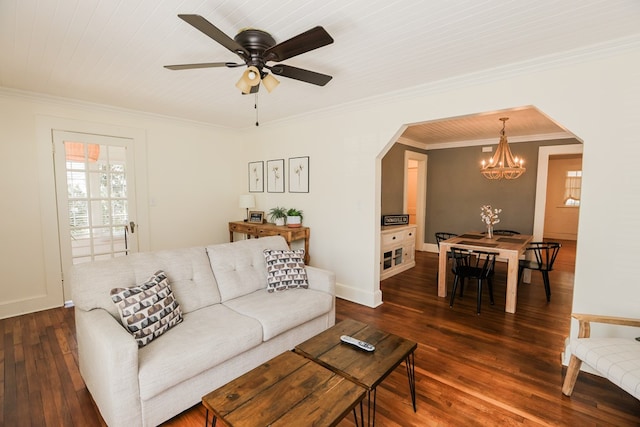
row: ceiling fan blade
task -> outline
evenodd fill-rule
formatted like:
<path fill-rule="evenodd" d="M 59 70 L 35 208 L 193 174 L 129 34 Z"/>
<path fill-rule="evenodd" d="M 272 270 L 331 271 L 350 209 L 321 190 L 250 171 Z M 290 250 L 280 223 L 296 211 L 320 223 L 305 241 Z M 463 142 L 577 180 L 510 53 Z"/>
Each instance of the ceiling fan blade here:
<path fill-rule="evenodd" d="M 191 64 L 169 65 L 163 67 L 172 70 L 196 69 L 201 68 L 207 68 L 226 67 L 230 68 L 242 66 L 246 64 L 240 64 L 229 62 L 218 62 L 214 63 L 201 63 Z"/>
<path fill-rule="evenodd" d="M 200 15 L 190 14 L 179 14 L 178 17 L 182 19 L 229 50 L 245 58 L 249 57 L 249 52 L 242 46 L 208 21 Z"/>
<path fill-rule="evenodd" d="M 327 75 L 308 70 L 282 64 L 277 64 L 273 66 L 267 66 L 272 72 L 273 74 L 294 79 L 305 82 L 321 86 L 326 85 L 332 78 L 332 76 Z"/>
<path fill-rule="evenodd" d="M 309 30 L 294 37 L 265 50 L 264 55 L 265 61 L 272 61 L 279 62 L 318 48 L 325 46 L 334 42 L 333 38 L 321 26 L 317 26 Z"/>

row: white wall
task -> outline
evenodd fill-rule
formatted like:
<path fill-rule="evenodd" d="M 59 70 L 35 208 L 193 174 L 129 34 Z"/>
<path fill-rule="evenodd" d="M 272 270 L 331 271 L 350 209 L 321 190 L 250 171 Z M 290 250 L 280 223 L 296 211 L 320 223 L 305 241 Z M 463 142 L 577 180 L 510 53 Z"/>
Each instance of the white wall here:
<path fill-rule="evenodd" d="M 544 237 L 551 239 L 578 240 L 577 239 L 579 207 L 568 207 L 564 205 L 566 179 L 568 171 L 580 171 L 582 168 L 582 156 L 575 158 L 551 158 L 548 163 L 548 175 L 546 197 L 546 205 L 544 223 Z"/>
<path fill-rule="evenodd" d="M 370 100 L 366 102 L 245 131 L 245 139 L 255 141 L 252 149 L 266 157 L 311 156 L 311 193 L 304 196 L 286 194 L 271 197 L 265 204 L 266 209 L 276 204 L 294 205 L 305 210 L 305 223 L 312 228 L 311 248 L 313 264 L 336 270 L 340 296 L 371 306 L 380 304 L 378 242 L 380 203 L 380 157 L 402 130 L 403 124 L 529 105 L 535 106 L 584 140 L 583 185 L 573 311 L 635 316 L 640 305 L 640 288 L 636 286 L 632 269 L 638 252 L 636 242 L 640 241 L 640 170 L 636 165 L 639 153 L 640 116 L 640 48 L 628 51 L 547 66 L 542 69 L 510 73 L 504 69 L 456 82 L 442 82 L 441 87 L 433 86 Z"/>
<path fill-rule="evenodd" d="M 237 208 L 239 194 L 246 189 L 240 183 L 244 176 L 243 145 L 236 132 L 188 122 L 120 111 L 87 104 L 74 103 L 10 91 L 0 91 L 0 156 L 3 166 L 0 170 L 0 185 L 2 197 L 0 247 L 0 270 L 4 274 L 0 286 L 0 318 L 62 305 L 63 301 L 71 299 L 70 290 L 62 288 L 57 239 L 57 226 L 50 127 L 80 131 L 135 136 L 136 180 L 138 199 L 140 247 L 143 251 L 228 241 L 227 221 L 242 218 L 243 211 Z"/>
<path fill-rule="evenodd" d="M 374 307 L 382 302 L 379 280 L 380 158 L 401 132 L 404 124 L 528 105 L 535 106 L 584 140 L 582 209 L 580 215 L 573 310 L 633 317 L 640 305 L 640 292 L 633 269 L 640 239 L 640 170 L 636 167 L 640 146 L 638 139 L 640 132 L 640 46 L 564 64 L 561 58 L 539 70 L 503 69 L 390 95 L 278 123 L 232 132 L 180 122 L 133 115 L 89 107 L 72 107 L 51 102 L 0 96 L 0 155 L 15 160 L 0 171 L 4 198 L 3 219 L 12 226 L 10 231 L 3 227 L 0 251 L 3 272 L 2 301 L 37 293 L 43 278 L 42 229 L 39 224 L 37 166 L 31 159 L 37 152 L 33 114 L 60 115 L 76 119 L 145 129 L 148 148 L 148 196 L 157 198 L 158 206 L 149 209 L 150 249 L 226 240 L 226 221 L 240 216 L 236 196 L 247 189 L 246 162 L 310 155 L 310 194 L 258 193 L 258 210 L 266 210 L 276 205 L 301 208 L 305 213 L 305 224 L 311 227 L 311 264 L 332 269 L 337 273 L 338 295 Z M 20 181 L 20 192 L 9 184 Z M 180 191 L 189 186 L 193 191 Z"/>

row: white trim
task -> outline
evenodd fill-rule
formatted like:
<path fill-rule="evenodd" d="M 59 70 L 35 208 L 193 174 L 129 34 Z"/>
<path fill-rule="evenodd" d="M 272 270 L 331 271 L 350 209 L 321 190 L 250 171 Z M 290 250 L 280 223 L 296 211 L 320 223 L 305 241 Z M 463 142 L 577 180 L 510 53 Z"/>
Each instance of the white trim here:
<path fill-rule="evenodd" d="M 426 209 L 427 167 L 428 155 L 412 151 L 407 150 L 404 155 L 404 175 L 403 198 L 403 209 L 405 214 L 407 212 L 408 194 L 408 164 L 410 160 L 418 161 L 418 168 L 416 204 L 416 250 L 423 250 L 425 242 L 424 232 Z"/>
<path fill-rule="evenodd" d="M 43 249 L 47 288 L 53 290 L 60 288 L 61 294 L 55 298 L 55 304 L 43 304 L 40 309 L 63 306 L 65 300 L 69 300 L 71 296 L 67 284 L 60 286 L 63 281 L 61 269 L 61 257 L 58 232 L 57 207 L 54 179 L 54 169 L 52 153 L 52 134 L 54 130 L 61 130 L 101 135 L 108 135 L 132 139 L 134 143 L 137 204 L 137 219 L 138 247 L 140 251 L 148 251 L 150 241 L 148 195 L 148 180 L 146 154 L 146 131 L 142 129 L 132 128 L 44 115 L 36 115 L 36 138 L 38 149 L 39 180 L 41 207 L 41 215 L 43 234 Z"/>
<path fill-rule="evenodd" d="M 446 142 L 430 144 L 424 144 L 428 150 L 440 149 L 461 148 L 465 147 L 498 145 L 499 138 L 459 141 Z M 569 132 L 558 132 L 556 133 L 541 134 L 518 136 L 509 136 L 509 144 L 536 141 L 543 141 L 565 139 L 574 139 L 577 137 Z"/>
<path fill-rule="evenodd" d="M 568 145 L 543 146 L 539 147 L 536 192 L 534 212 L 533 241 L 542 241 L 544 230 L 544 223 L 546 204 L 547 183 L 549 158 L 551 155 L 574 154 L 583 154 L 583 144 L 572 144 Z"/>
<path fill-rule="evenodd" d="M 339 283 L 336 283 L 336 297 L 365 306 L 373 308 L 377 307 L 383 303 L 381 290 L 378 288 L 373 294 L 362 289 L 356 288 Z"/>

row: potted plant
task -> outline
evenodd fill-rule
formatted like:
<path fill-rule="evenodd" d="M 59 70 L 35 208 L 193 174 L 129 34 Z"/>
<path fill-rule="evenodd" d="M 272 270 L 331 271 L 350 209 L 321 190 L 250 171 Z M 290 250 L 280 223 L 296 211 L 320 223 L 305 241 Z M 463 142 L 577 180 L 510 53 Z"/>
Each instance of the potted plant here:
<path fill-rule="evenodd" d="M 282 226 L 285 225 L 285 220 L 287 216 L 287 209 L 283 207 L 275 207 L 270 209 L 269 213 L 268 213 L 270 221 L 274 223 L 278 226 Z"/>
<path fill-rule="evenodd" d="M 294 228 L 301 227 L 302 220 L 303 218 L 303 214 L 302 210 L 299 210 L 294 208 L 290 208 L 287 212 L 287 226 L 290 227 Z"/>

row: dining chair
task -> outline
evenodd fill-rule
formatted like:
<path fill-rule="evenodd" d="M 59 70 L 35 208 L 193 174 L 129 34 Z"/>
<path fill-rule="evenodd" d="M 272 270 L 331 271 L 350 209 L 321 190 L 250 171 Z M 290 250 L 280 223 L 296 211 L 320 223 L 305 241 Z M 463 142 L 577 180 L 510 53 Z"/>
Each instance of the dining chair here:
<path fill-rule="evenodd" d="M 457 236 L 459 235 L 454 233 L 448 232 L 435 232 L 435 236 L 438 250 L 438 254 L 439 254 L 440 246 L 440 242 Z M 452 258 L 451 257 L 451 252 L 447 253 L 447 261 Z M 436 271 L 436 282 L 438 281 L 439 273 L 440 272 Z"/>
<path fill-rule="evenodd" d="M 518 282 L 519 281 L 525 268 L 540 271 L 542 275 L 544 284 L 547 302 L 550 302 L 550 298 L 551 294 L 550 287 L 549 272 L 553 270 L 553 266 L 556 258 L 561 247 L 561 244 L 557 242 L 531 242 L 526 249 L 526 252 L 533 252 L 535 259 L 521 259 L 519 262 Z"/>
<path fill-rule="evenodd" d="M 456 291 L 459 283 L 460 285 L 460 299 L 463 295 L 464 283 L 464 279 L 473 279 L 477 280 L 477 314 L 479 315 L 481 310 L 482 292 L 482 285 L 485 280 L 487 282 L 491 305 L 494 305 L 493 288 L 491 277 L 495 267 L 496 253 L 492 252 L 478 251 L 471 251 L 452 246 L 451 251 L 453 263 L 452 270 L 454 277 L 454 281 L 450 299 L 450 307 L 452 308 L 454 303 Z"/>

